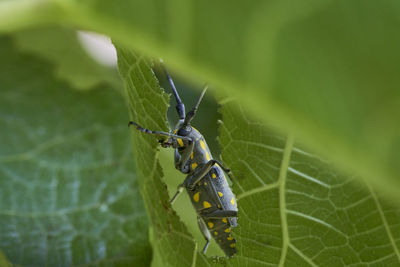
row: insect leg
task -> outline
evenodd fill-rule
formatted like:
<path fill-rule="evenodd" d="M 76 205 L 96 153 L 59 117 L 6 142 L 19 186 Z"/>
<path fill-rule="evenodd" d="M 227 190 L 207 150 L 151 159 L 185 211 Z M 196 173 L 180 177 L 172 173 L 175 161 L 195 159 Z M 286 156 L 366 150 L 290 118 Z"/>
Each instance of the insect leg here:
<path fill-rule="evenodd" d="M 171 77 L 162 60 L 160 58 L 160 61 L 161 65 L 164 70 L 166 76 L 170 85 L 177 103 L 176 108 L 179 118 L 179 119 L 184 120 L 185 118 L 185 106 L 180 97 L 177 91 L 173 81 Z"/>
<path fill-rule="evenodd" d="M 194 186 L 210 171 L 211 167 L 215 165 L 216 164 L 220 165 L 221 164 L 218 160 L 212 159 L 205 164 L 201 166 L 198 167 L 192 175 L 187 177 L 184 182 L 185 187 L 191 190 L 193 190 Z M 224 167 L 220 167 L 222 168 L 226 171 L 229 172 L 230 170 Z"/>
<path fill-rule="evenodd" d="M 203 165 L 201 165 L 197 168 L 193 174 L 189 176 L 184 180 L 184 184 L 187 189 L 192 190 L 193 190 L 196 184 L 209 172 L 211 168 L 211 167 L 216 163 L 211 160 L 210 161 Z"/>
<path fill-rule="evenodd" d="M 218 165 L 224 170 L 222 171 L 225 171 L 230 179 L 230 180 L 234 180 L 233 179 L 231 175 L 231 170 L 223 165 L 220 161 L 216 160 L 215 160 Z"/>
<path fill-rule="evenodd" d="M 227 173 L 229 174 L 230 173 L 230 169 L 224 166 L 220 161 L 213 159 L 215 162 L 217 164 Z"/>
<path fill-rule="evenodd" d="M 178 185 L 178 187 L 177 191 L 170 201 L 171 206 L 172 205 L 178 196 L 182 193 L 184 188 L 183 184 L 179 184 L 181 185 Z"/>
<path fill-rule="evenodd" d="M 215 211 L 208 213 L 202 214 L 201 216 L 205 218 L 216 219 L 220 218 L 233 217 L 237 217 L 238 210 L 216 210 Z"/>
<path fill-rule="evenodd" d="M 176 135 L 171 133 L 160 131 L 155 131 L 149 130 L 145 128 L 144 128 L 136 123 L 137 122 L 130 121 L 128 124 L 128 126 L 133 125 L 137 128 L 136 129 L 146 134 L 150 134 L 166 136 L 175 138 L 179 138 L 185 140 L 192 141 L 191 138 L 183 136 Z"/>
<path fill-rule="evenodd" d="M 188 169 L 186 171 L 185 168 L 186 166 L 194 147 L 194 142 L 190 141 L 189 140 L 188 144 L 182 154 L 181 156 L 175 149 L 175 156 L 174 154 L 175 160 L 175 168 L 183 172 L 183 173 L 187 173 Z"/>
<path fill-rule="evenodd" d="M 211 239 L 211 236 L 209 230 L 208 230 L 206 225 L 203 219 L 199 216 L 197 216 L 197 219 L 198 225 L 203 235 L 206 240 L 206 243 L 202 251 L 204 255 L 206 252 Z"/>

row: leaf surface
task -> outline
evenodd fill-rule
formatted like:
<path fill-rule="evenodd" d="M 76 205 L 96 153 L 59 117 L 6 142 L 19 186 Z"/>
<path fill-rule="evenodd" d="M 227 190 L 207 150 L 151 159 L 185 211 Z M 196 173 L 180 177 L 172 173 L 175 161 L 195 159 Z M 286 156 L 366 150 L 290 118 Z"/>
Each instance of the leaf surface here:
<path fill-rule="evenodd" d="M 347 176 L 337 171 L 333 164 L 317 156 L 295 140 L 293 135 L 283 136 L 273 128 L 246 114 L 242 106 L 232 101 L 222 106 L 223 122 L 220 128 L 220 140 L 223 160 L 231 168 L 234 175 L 233 187 L 238 199 L 239 215 L 239 227 L 233 231 L 237 239 L 238 255 L 226 262 L 230 266 L 347 266 L 353 265 L 362 266 L 397 266 L 400 262 L 400 210 L 395 204 L 381 198 L 372 186 L 361 182 L 353 176 Z"/>
<path fill-rule="evenodd" d="M 103 87 L 90 91 L 81 91 L 73 90 L 63 82 L 54 77 L 54 66 L 39 57 L 20 52 L 11 38 L 1 36 L 0 43 L 0 95 L 0 138 L 1 142 L 0 159 L 0 250 L 8 261 L 14 265 L 31 266 L 134 265 L 141 266 L 150 264 L 151 250 L 148 238 L 148 227 L 144 206 L 139 193 L 126 127 L 126 110 L 120 97 L 114 90 Z"/>
<path fill-rule="evenodd" d="M 223 160 L 232 169 L 234 176 L 233 187 L 238 199 L 239 213 L 239 227 L 233 231 L 237 239 L 238 254 L 231 259 L 221 258 L 214 262 L 197 252 L 202 240 L 197 240 L 197 246 L 168 204 L 168 198 L 157 159 L 159 156 L 157 138 L 133 130 L 134 151 L 144 155 L 136 161 L 142 170 L 143 190 L 153 229 L 153 243 L 154 249 L 153 266 L 161 266 L 177 264 L 184 266 L 224 265 L 233 266 L 283 266 L 302 265 L 306 266 L 353 265 L 398 265 L 400 261 L 399 247 L 400 241 L 400 212 L 396 205 L 380 197 L 372 186 L 364 183 L 360 184 L 358 179 L 340 173 L 334 165 L 310 152 L 292 136 L 285 137 L 273 128 L 265 126 L 263 121 L 246 114 L 242 106 L 229 101 L 222 101 L 223 122 L 220 133 L 220 140 Z M 151 71 L 151 62 L 128 50 L 120 49 L 118 54 L 121 74 L 126 84 L 133 119 L 141 125 L 153 130 L 168 130 L 164 116 L 167 106 L 167 101 Z M 192 209 L 191 204 L 187 201 L 186 209 Z"/>

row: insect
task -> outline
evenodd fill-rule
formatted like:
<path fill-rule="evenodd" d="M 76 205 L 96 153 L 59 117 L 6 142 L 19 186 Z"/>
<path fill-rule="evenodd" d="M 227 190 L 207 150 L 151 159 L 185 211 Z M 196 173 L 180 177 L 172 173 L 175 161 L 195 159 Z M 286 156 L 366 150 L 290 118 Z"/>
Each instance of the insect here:
<path fill-rule="evenodd" d="M 203 90 L 194 107 L 185 115 L 185 106 L 180 97 L 176 89 L 172 79 L 164 65 L 162 64 L 165 73 L 174 95 L 177 104 L 176 107 L 179 119 L 174 131 L 166 132 L 149 130 L 137 124 L 136 122 L 130 121 L 128 125 L 134 125 L 136 129 L 146 134 L 150 134 L 158 136 L 163 136 L 168 138 L 159 140 L 162 147 L 167 148 L 171 147 L 175 149 L 174 156 L 175 168 L 187 175 L 182 184 L 179 185 L 176 193 L 170 201 L 171 205 L 185 188 L 196 211 L 198 225 L 206 241 L 203 251 L 205 254 L 208 247 L 212 236 L 228 257 L 236 253 L 236 241 L 231 234 L 231 228 L 237 226 L 237 214 L 238 212 L 236 200 L 225 177 L 224 170 L 229 176 L 230 170 L 217 160 L 212 158 L 212 155 L 204 138 L 200 132 L 191 126 L 191 122 L 195 115 L 206 91 L 207 87 Z"/>

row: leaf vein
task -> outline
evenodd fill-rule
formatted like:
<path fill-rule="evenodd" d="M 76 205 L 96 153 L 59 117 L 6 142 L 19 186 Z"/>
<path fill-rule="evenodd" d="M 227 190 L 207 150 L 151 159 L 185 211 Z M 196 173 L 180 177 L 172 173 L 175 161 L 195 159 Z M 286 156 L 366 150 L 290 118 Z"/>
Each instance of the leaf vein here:
<path fill-rule="evenodd" d="M 388 236 L 390 240 L 391 244 L 398 259 L 400 262 L 400 254 L 399 249 L 397 246 L 392 233 L 389 226 L 385 215 L 383 211 L 380 203 L 375 193 L 368 183 L 367 182 L 367 187 L 368 187 L 375 202 L 379 213 L 383 223 Z"/>
<path fill-rule="evenodd" d="M 279 177 L 280 188 L 279 193 L 279 197 L 280 211 L 282 227 L 282 241 L 283 239 L 281 256 L 279 266 L 284 266 L 288 246 L 290 241 L 289 236 L 288 224 L 285 210 L 286 208 L 286 201 L 285 197 L 286 183 L 287 174 L 290 162 L 290 158 L 294 143 L 294 136 L 290 133 L 286 140 L 285 149 L 283 155 Z"/>
<path fill-rule="evenodd" d="M 286 210 L 287 213 L 290 214 L 295 215 L 320 224 L 323 225 L 328 228 L 338 233 L 343 236 L 343 237 L 347 239 L 347 235 L 332 225 L 325 222 L 319 219 L 303 213 L 290 210 Z"/>
<path fill-rule="evenodd" d="M 269 184 L 265 184 L 262 186 L 258 187 L 245 191 L 237 196 L 238 201 L 239 200 L 249 196 L 252 195 L 265 191 L 270 190 L 276 188 L 278 188 L 279 184 L 279 181 L 277 181 L 277 182 Z"/>
<path fill-rule="evenodd" d="M 329 189 L 331 188 L 331 186 L 317 179 L 299 171 L 291 167 L 288 168 L 289 172 L 290 172 L 308 180 Z"/>

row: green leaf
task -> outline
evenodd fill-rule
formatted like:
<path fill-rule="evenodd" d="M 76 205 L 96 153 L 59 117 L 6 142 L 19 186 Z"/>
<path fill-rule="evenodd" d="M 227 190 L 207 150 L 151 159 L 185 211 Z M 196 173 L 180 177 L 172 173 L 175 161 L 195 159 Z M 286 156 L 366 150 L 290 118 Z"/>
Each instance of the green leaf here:
<path fill-rule="evenodd" d="M 398 70 L 399 66 L 399 1 L 390 0 L 377 2 L 372 0 L 338 1 L 257 1 L 253 2 L 203 1 L 115 1 L 93 0 L 86 1 L 62 0 L 1 0 L 0 5 L 0 31 L 7 31 L 49 23 L 71 24 L 109 34 L 121 43 L 157 57 L 161 56 L 181 73 L 214 83 L 232 97 L 240 97 L 244 109 L 261 117 L 255 126 L 270 122 L 281 129 L 291 132 L 326 158 L 333 159 L 340 167 L 360 174 L 350 179 L 365 179 L 368 183 L 361 186 L 354 182 L 343 182 L 348 177 L 318 158 L 292 150 L 287 163 L 290 167 L 300 163 L 300 173 L 329 186 L 329 192 L 313 189 L 314 183 L 303 190 L 311 190 L 312 205 L 305 207 L 294 206 L 294 211 L 319 220 L 317 230 L 323 228 L 320 222 L 325 222 L 349 236 L 345 245 L 340 246 L 341 237 L 331 238 L 321 246 L 321 236 L 335 236 L 331 231 L 314 233 L 310 227 L 296 227 L 296 223 L 305 226 L 293 214 L 280 212 L 282 197 L 288 205 L 293 194 L 289 189 L 298 193 L 302 184 L 298 182 L 292 190 L 289 182 L 302 174 L 286 172 L 285 189 L 281 185 L 285 175 L 282 163 L 287 140 L 256 128 L 249 140 L 259 136 L 271 139 L 281 150 L 281 156 L 270 156 L 279 162 L 272 166 L 261 163 L 252 169 L 267 186 L 259 188 L 250 180 L 243 179 L 236 184 L 245 188 L 240 198 L 245 211 L 245 200 L 257 197 L 249 206 L 254 207 L 265 198 L 274 196 L 257 190 L 267 189 L 279 196 L 279 202 L 268 211 L 269 215 L 279 210 L 278 216 L 256 216 L 265 210 L 250 210 L 251 224 L 268 219 L 266 227 L 278 225 L 274 220 L 279 219 L 279 227 L 286 221 L 286 235 L 281 233 L 281 248 L 274 242 L 259 240 L 275 232 L 250 238 L 248 243 L 263 244 L 272 242 L 276 251 L 283 247 L 286 252 L 274 258 L 270 250 L 255 248 L 247 254 L 243 252 L 232 261 L 254 261 L 255 255 L 271 253 L 272 262 L 300 261 L 299 255 L 320 263 L 322 255 L 327 255 L 325 260 L 332 260 L 333 255 L 344 255 L 339 249 L 352 249 L 357 256 L 340 259 L 343 263 L 358 257 L 358 263 L 373 263 L 368 257 L 378 258 L 376 264 L 390 264 L 382 261 L 394 259 L 384 245 L 374 243 L 391 244 L 392 251 L 396 251 L 398 237 L 396 229 L 398 213 L 393 205 L 382 200 L 379 196 L 385 194 L 399 199 L 398 161 L 400 148 L 398 118 L 400 103 Z M 151 150 L 138 150 L 144 158 L 137 161 L 141 168 L 154 161 L 154 167 L 142 171 L 142 185 L 146 193 L 160 193 L 154 200 L 147 196 L 146 205 L 151 214 L 156 250 L 155 264 L 190 263 L 188 251 L 194 246 L 187 237 L 188 246 L 176 246 L 176 238 L 165 234 L 165 224 L 157 225 L 157 220 L 172 221 L 175 228 L 184 229 L 173 214 L 156 213 L 168 199 L 162 188 L 161 175 L 156 159 L 155 144 L 152 140 Z M 160 120 L 164 114 L 155 114 L 161 104 L 135 114 L 150 126 L 167 127 Z M 141 78 L 133 75 L 135 82 L 143 100 L 131 99 L 133 107 L 147 106 L 162 93 L 150 95 L 137 86 L 143 85 Z M 250 160 L 241 164 L 247 167 L 259 160 L 252 151 L 240 149 L 235 155 L 240 158 L 250 152 Z M 298 233 L 315 238 L 303 244 L 295 237 Z M 336 224 L 349 219 L 355 226 L 342 229 Z M 365 209 L 356 199 L 375 202 L 375 213 L 370 203 Z M 324 205 L 334 205 L 336 213 L 330 217 L 329 209 L 315 208 Z M 357 204 L 354 212 L 343 204 L 348 199 Z M 332 193 L 338 187 L 343 197 L 334 200 Z M 245 245 L 245 236 L 251 236 L 253 232 L 246 232 L 240 237 Z M 147 174 L 156 185 L 146 185 Z M 193 250 L 194 259 L 205 260 Z M 240 116 L 234 113 L 231 120 L 239 120 Z M 251 170 L 242 169 L 243 178 Z M 276 197 L 265 204 L 276 203 Z M 315 252 L 320 246 L 323 251 L 319 254 Z M 238 141 L 246 133 L 239 133 Z M 375 185 L 382 193 L 375 193 Z M 239 166 L 235 177 L 240 177 Z M 374 228 L 374 223 L 379 222 L 379 227 Z M 377 231 L 385 230 L 379 237 Z M 276 188 L 269 188 L 276 181 Z M 309 203 L 297 196 L 301 202 Z"/>
<path fill-rule="evenodd" d="M 396 205 L 381 198 L 371 185 L 361 182 L 354 176 L 347 176 L 338 171 L 331 163 L 311 153 L 294 139 L 294 135 L 282 136 L 273 128 L 247 114 L 242 106 L 233 101 L 224 104 L 222 110 L 223 122 L 220 128 L 220 140 L 223 160 L 232 170 L 234 177 L 233 189 L 237 196 L 239 209 L 238 220 L 239 227 L 233 231 L 237 241 L 238 255 L 226 261 L 228 266 L 347 266 L 353 265 L 362 266 L 398 266 L 400 261 L 400 209 Z"/>
<path fill-rule="evenodd" d="M 148 226 L 133 167 L 126 125 L 127 116 L 123 101 L 115 91 L 104 87 L 89 91 L 74 90 L 54 77 L 54 66 L 36 56 L 19 52 L 11 38 L 1 37 L 0 42 L 0 95 L 0 138 L 1 142 L 0 159 L 0 249 L 10 263 L 25 266 L 64 266 L 83 265 L 104 266 L 127 265 L 146 266 L 151 258 L 151 249 L 148 240 Z"/>
<path fill-rule="evenodd" d="M 64 16 L 63 8 L 56 1 L 50 0 L 0 0 L 0 32 L 10 33 L 18 30 L 32 27 L 33 25 L 38 26 L 48 25 L 49 24 L 62 21 L 65 17 Z"/>
<path fill-rule="evenodd" d="M 192 266 L 196 264 L 203 265 L 207 260 L 197 250 L 197 246 L 185 227 L 169 204 L 169 198 L 166 186 L 162 178 L 163 174 L 159 161 L 159 145 L 155 136 L 143 134 L 132 127 L 133 145 L 133 150 L 135 154 L 140 156 L 135 157 L 138 174 L 138 180 L 150 220 L 150 224 L 152 228 L 153 266 Z M 117 45 L 119 71 L 126 88 L 129 106 L 131 111 L 132 120 L 147 129 L 168 131 L 166 116 L 169 98 L 160 87 L 152 69 L 152 64 L 150 60 L 128 49 Z"/>
<path fill-rule="evenodd" d="M 52 62 L 55 67 L 55 72 L 58 78 L 69 82 L 73 88 L 82 89 L 89 89 L 106 82 L 110 85 L 113 85 L 116 89 L 123 88 L 117 72 L 114 68 L 102 66 L 93 60 L 83 49 L 77 37 L 77 32 L 73 29 L 62 27 L 46 27 L 22 31 L 18 32 L 13 35 L 15 39 L 16 44 L 21 51 L 33 53 L 37 54 Z"/>
<path fill-rule="evenodd" d="M 12 267 L 12 266 L 7 259 L 2 251 L 0 251 L 0 266 L 5 267 Z"/>
<path fill-rule="evenodd" d="M 400 125 L 395 114 L 399 114 L 400 100 L 399 86 L 400 38 L 399 2 L 394 0 L 318 1 L 314 0 L 300 1 L 220 1 L 163 1 L 91 0 L 87 1 L 73 0 L 2 0 L 0 4 L 0 31 L 10 31 L 20 28 L 47 23 L 67 23 L 105 33 L 125 44 L 156 57 L 162 56 L 169 64 L 186 75 L 214 83 L 228 94 L 241 98 L 247 110 L 262 117 L 264 122 L 273 123 L 281 129 L 294 132 L 310 146 L 324 156 L 335 160 L 342 168 L 360 173 L 365 179 L 384 190 L 386 194 L 399 199 L 400 182 L 396 177 L 400 170 L 398 162 L 400 147 Z"/>

